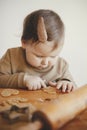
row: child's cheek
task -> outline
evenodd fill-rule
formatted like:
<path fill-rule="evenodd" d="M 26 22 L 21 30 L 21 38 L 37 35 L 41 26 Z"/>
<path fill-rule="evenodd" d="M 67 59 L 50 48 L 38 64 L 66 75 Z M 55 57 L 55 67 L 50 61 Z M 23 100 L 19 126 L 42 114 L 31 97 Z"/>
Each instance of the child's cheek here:
<path fill-rule="evenodd" d="M 35 58 L 35 63 L 38 65 L 42 64 L 41 63 L 41 59 L 37 58 Z"/>
<path fill-rule="evenodd" d="M 56 58 L 52 59 L 54 58 L 50 59 L 50 65 L 55 65 L 56 63 Z"/>
<path fill-rule="evenodd" d="M 39 58 L 33 57 L 33 59 L 31 59 L 31 64 L 36 67 L 40 66 L 41 62 L 41 60 Z"/>

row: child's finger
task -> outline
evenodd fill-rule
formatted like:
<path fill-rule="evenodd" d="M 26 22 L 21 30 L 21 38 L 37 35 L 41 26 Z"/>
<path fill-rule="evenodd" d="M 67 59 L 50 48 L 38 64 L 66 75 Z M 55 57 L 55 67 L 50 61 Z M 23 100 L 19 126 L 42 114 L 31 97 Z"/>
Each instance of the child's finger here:
<path fill-rule="evenodd" d="M 62 92 L 65 92 L 67 88 L 67 86 L 68 85 L 64 84 L 62 86 Z"/>
<path fill-rule="evenodd" d="M 72 84 L 68 84 L 67 88 L 67 92 L 73 91 L 73 85 Z"/>
<path fill-rule="evenodd" d="M 37 85 L 37 89 L 40 89 L 41 88 L 41 84 L 40 83 Z"/>
<path fill-rule="evenodd" d="M 58 84 L 55 82 L 49 81 L 49 85 L 52 86 L 56 86 Z"/>
<path fill-rule="evenodd" d="M 55 88 L 60 89 L 62 87 L 62 83 L 57 83 L 57 87 Z"/>
<path fill-rule="evenodd" d="M 31 86 L 27 86 L 28 90 L 32 90 L 34 88 Z"/>
<path fill-rule="evenodd" d="M 47 87 L 43 80 L 40 81 L 42 82 L 40 82 L 42 87 L 45 88 Z"/>
<path fill-rule="evenodd" d="M 37 86 L 33 86 L 32 89 L 33 90 L 37 90 Z"/>

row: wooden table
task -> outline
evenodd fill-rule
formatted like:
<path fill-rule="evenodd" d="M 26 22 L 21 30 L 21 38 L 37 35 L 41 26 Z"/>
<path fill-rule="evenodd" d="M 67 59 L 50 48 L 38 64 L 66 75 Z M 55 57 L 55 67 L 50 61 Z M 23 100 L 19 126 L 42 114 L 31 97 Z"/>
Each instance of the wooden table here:
<path fill-rule="evenodd" d="M 18 90 L 21 92 L 17 95 L 13 96 L 13 95 L 9 97 L 2 97 L 0 94 L 0 102 L 6 101 L 8 99 L 16 97 L 21 97 L 29 99 L 27 100 L 29 101 L 25 104 L 30 103 L 34 106 L 35 106 L 36 110 L 34 111 L 38 110 L 41 111 L 39 110 L 43 110 L 44 107 L 49 106 L 50 102 L 52 104 L 53 102 L 53 105 L 56 104 L 58 98 L 59 100 L 62 96 L 64 98 L 65 95 L 70 95 L 67 93 L 61 93 L 61 91 L 57 90 L 54 88 L 53 87 L 53 91 L 55 90 L 56 93 L 55 94 L 51 93 L 48 93 L 42 90 L 33 91 L 21 90 L 23 89 Z M 80 130 L 84 129 L 82 130 L 87 130 L 87 109 L 84 111 L 83 111 L 75 117 L 75 118 L 64 125 L 62 125 L 64 126 L 58 129 L 57 127 L 55 130 Z M 36 123 L 29 122 L 31 123 L 27 122 L 19 122 L 12 124 L 8 124 L 4 119 L 3 121 L 0 115 L 0 130 L 32 130 L 30 129 L 35 130 L 37 130 L 37 128 L 34 128 L 34 124 Z M 1 87 L 0 92 L 3 90 Z M 44 130 L 46 130 L 45 128 Z M 51 130 L 50 128 L 49 130 Z"/>
<path fill-rule="evenodd" d="M 58 130 L 87 130 L 87 109 L 86 109 L 83 111 L 72 120 L 70 121 L 61 128 Z"/>

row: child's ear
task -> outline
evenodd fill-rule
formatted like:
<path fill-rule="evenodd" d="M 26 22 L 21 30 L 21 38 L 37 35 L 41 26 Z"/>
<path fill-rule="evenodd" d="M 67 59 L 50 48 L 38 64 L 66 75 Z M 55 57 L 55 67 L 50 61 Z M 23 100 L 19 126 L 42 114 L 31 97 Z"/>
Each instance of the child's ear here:
<path fill-rule="evenodd" d="M 22 45 L 22 49 L 23 47 L 25 50 L 26 46 L 26 41 L 25 40 L 21 40 Z"/>

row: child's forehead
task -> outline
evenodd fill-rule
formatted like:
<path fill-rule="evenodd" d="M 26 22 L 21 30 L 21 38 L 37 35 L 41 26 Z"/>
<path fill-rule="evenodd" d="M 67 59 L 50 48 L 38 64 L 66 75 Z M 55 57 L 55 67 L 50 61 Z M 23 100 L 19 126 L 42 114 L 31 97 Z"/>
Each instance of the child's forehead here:
<path fill-rule="evenodd" d="M 38 54 L 41 54 L 45 56 L 46 55 L 50 55 L 48 54 L 55 55 L 58 53 L 59 47 L 57 45 L 55 49 L 54 47 L 55 45 L 54 41 L 50 41 L 52 42 L 40 43 L 36 44 L 38 45 L 33 46 L 34 49 L 32 50 L 34 51 Z"/>

